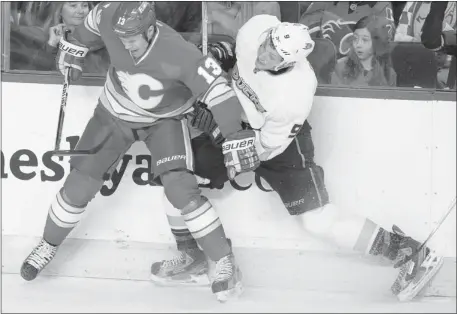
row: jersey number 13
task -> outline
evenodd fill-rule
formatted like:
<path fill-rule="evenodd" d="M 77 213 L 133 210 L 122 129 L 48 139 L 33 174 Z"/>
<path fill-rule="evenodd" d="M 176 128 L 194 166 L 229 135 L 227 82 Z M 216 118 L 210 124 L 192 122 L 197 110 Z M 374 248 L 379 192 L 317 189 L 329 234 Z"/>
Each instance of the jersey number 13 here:
<path fill-rule="evenodd" d="M 213 59 L 211 58 L 207 58 L 204 63 L 204 67 L 200 66 L 198 68 L 197 73 L 205 79 L 209 86 L 210 85 L 211 85 L 216 78 L 222 74 L 222 70 L 218 63 Z"/>

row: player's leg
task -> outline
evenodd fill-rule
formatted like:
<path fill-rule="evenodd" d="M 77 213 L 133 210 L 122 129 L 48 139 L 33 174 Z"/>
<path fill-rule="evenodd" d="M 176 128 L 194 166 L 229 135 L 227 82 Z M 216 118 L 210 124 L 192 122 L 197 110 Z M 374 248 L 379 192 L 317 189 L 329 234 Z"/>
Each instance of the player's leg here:
<path fill-rule="evenodd" d="M 196 241 L 189 230 L 179 209 L 175 208 L 164 194 L 163 203 L 171 231 L 176 241 L 178 250 L 177 254 L 170 259 L 154 262 L 151 266 L 151 280 L 161 285 L 209 285 L 210 283 L 207 274 L 208 268 L 208 264 L 204 254 L 200 249 Z"/>
<path fill-rule="evenodd" d="M 67 177 L 63 185 L 52 202 L 48 212 L 42 239 L 25 260 L 21 268 L 21 276 L 26 280 L 33 280 L 38 274 L 53 258 L 59 246 L 82 218 L 88 204 L 99 191 L 103 184 L 103 177 L 105 173 L 109 173 L 114 170 L 118 162 L 134 141 L 133 136 L 129 135 L 128 130 L 123 130 L 101 106 L 97 106 L 94 112 L 94 116 L 90 119 L 77 145 L 77 149 L 90 149 L 102 142 L 106 137 L 111 136 L 101 149 L 95 155 L 72 157 L 70 161 L 73 168 Z"/>
<path fill-rule="evenodd" d="M 381 255 L 392 261 L 397 261 L 405 258 L 405 252 L 413 252 L 418 247 L 419 242 L 405 235 L 398 227 L 394 226 L 392 232 L 385 229 L 368 218 L 345 211 L 341 211 L 334 205 L 330 203 L 324 180 L 324 170 L 313 162 L 314 148 L 310 132 L 305 130 L 298 135 L 284 153 L 261 165 L 256 172 L 266 180 L 279 195 L 291 215 L 297 215 L 306 230 L 314 236 L 333 243 L 340 247 L 353 250 L 372 255 Z M 418 254 L 418 259 L 422 256 L 426 257 L 430 251 L 425 247 L 423 254 Z M 420 265 L 422 261 L 417 260 L 416 266 Z M 418 270 L 413 270 L 413 274 Z"/>
<path fill-rule="evenodd" d="M 227 294 L 237 290 L 241 286 L 240 277 L 240 272 L 235 262 L 234 256 L 229 245 L 221 222 L 218 215 L 207 198 L 202 195 L 193 171 L 193 155 L 186 120 L 175 120 L 171 119 L 163 121 L 149 130 L 149 134 L 145 140 L 147 146 L 151 152 L 153 159 L 154 174 L 160 176 L 166 197 L 175 208 L 179 209 L 188 229 L 198 245 L 209 258 L 216 262 L 216 275 L 212 283 L 212 289 L 219 299 L 225 299 Z"/>
<path fill-rule="evenodd" d="M 152 280 L 159 283 L 171 285 L 178 284 L 209 285 L 209 279 L 207 275 L 208 264 L 205 256 L 198 246 L 197 242 L 193 237 L 186 224 L 180 210 L 175 208 L 165 196 L 163 202 L 171 231 L 175 239 L 178 251 L 178 255 L 169 260 L 163 260 L 159 262 L 154 262 L 151 267 Z M 211 183 L 200 186 L 208 188 L 223 188 L 224 181 L 228 180 L 226 168 L 223 161 L 223 156 L 220 148 L 215 147 L 207 135 L 202 134 L 191 141 L 192 149 L 194 157 L 194 174 L 202 178 L 209 179 Z"/>
<path fill-rule="evenodd" d="M 208 264 L 204 254 L 198 247 L 197 243 L 191 234 L 181 214 L 180 210 L 176 209 L 165 196 L 164 201 L 168 221 L 170 225 L 171 231 L 175 238 L 179 254 L 175 257 L 171 259 L 153 263 L 151 269 L 152 274 L 151 279 L 162 284 L 180 284 L 207 285 L 210 283 L 207 275 Z M 203 178 L 211 180 L 209 184 L 204 185 L 204 187 L 221 189 L 228 179 L 221 149 L 214 146 L 209 137 L 204 134 L 202 134 L 192 139 L 191 143 L 194 156 L 194 173 Z"/>

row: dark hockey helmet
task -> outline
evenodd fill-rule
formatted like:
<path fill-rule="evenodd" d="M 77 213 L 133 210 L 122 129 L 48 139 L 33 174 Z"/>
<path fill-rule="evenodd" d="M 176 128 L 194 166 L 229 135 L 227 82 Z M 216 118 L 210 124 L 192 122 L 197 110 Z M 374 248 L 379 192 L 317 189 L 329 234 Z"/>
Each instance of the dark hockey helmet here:
<path fill-rule="evenodd" d="M 113 30 L 119 37 L 127 37 L 146 33 L 148 29 L 151 25 L 156 25 L 156 16 L 153 2 L 149 2 L 145 1 L 141 2 L 137 1 L 121 2 L 112 18 Z"/>

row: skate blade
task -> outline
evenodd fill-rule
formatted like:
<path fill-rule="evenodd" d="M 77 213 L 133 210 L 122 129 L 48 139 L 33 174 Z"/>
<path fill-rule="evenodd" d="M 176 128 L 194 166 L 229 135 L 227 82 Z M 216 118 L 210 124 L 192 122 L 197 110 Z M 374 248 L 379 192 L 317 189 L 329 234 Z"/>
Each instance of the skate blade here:
<path fill-rule="evenodd" d="M 210 280 L 206 274 L 198 275 L 190 275 L 179 277 L 165 278 L 156 276 L 151 273 L 150 278 L 153 283 L 159 286 L 190 286 L 188 287 L 194 286 L 198 287 L 205 286 L 210 286 Z"/>
<path fill-rule="evenodd" d="M 222 303 L 224 303 L 229 299 L 233 299 L 237 298 L 242 294 L 244 290 L 243 286 L 241 282 L 237 282 L 234 288 L 228 290 L 222 291 L 215 293 L 218 301 Z"/>
<path fill-rule="evenodd" d="M 420 278 L 419 282 L 415 283 L 413 279 L 406 288 L 401 291 L 397 294 L 398 301 L 405 302 L 410 301 L 415 298 L 424 287 L 431 281 L 441 268 L 444 262 L 444 257 L 436 257 L 437 262 L 429 271 L 427 270 L 424 276 Z"/>

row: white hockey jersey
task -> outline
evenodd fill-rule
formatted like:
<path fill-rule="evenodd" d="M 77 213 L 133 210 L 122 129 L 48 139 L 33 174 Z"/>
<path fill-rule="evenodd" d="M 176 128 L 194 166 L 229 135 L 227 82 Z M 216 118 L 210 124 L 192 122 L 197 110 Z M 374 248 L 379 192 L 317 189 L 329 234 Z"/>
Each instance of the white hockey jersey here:
<path fill-rule="evenodd" d="M 257 50 L 266 37 L 267 30 L 281 23 L 276 17 L 269 15 L 258 15 L 253 17 L 239 30 L 236 40 L 236 48 L 237 64 L 232 75 L 232 82 L 233 88 L 244 110 L 243 120 L 249 123 L 256 133 L 256 149 L 262 161 L 268 160 L 280 154 L 286 149 L 300 129 L 310 112 L 317 85 L 317 79 L 311 66 L 306 60 L 296 64 L 290 71 L 277 75 L 264 71 L 254 73 L 255 63 L 257 56 Z"/>

